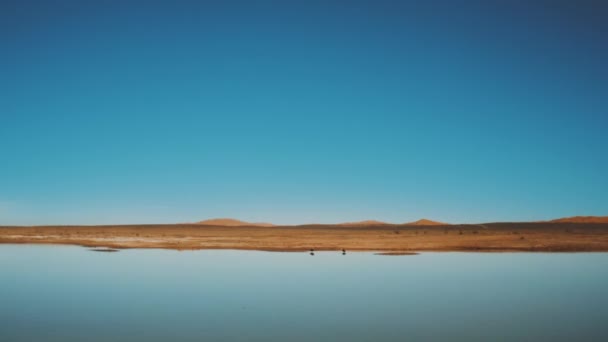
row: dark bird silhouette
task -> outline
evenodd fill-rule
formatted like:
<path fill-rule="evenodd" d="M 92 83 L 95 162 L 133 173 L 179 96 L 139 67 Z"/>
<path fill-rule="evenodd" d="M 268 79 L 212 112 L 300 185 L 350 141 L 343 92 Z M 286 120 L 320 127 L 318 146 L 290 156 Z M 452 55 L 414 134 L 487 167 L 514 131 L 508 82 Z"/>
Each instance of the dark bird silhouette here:
<path fill-rule="evenodd" d="M 342 255 L 345 255 L 346 253 L 345 249 L 342 249 Z"/>
<path fill-rule="evenodd" d="M 313 256 L 314 256 L 314 252 L 310 252 L 310 255 Z"/>

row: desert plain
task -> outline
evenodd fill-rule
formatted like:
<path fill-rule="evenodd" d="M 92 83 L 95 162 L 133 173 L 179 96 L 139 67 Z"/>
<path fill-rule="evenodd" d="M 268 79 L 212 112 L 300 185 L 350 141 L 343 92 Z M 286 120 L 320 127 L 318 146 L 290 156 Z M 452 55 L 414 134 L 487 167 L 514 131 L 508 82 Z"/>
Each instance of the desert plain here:
<path fill-rule="evenodd" d="M 342 251 L 371 251 L 400 253 L 426 251 L 445 251 L 490 252 L 513 251 L 540 252 L 608 252 L 608 223 L 597 223 L 562 221 L 519 223 L 449 224 L 386 224 L 373 221 L 350 224 L 324 225 L 274 226 L 268 224 L 220 225 L 212 222 L 208 224 L 114 225 L 94 226 L 0 226 L 0 243 L 11 244 L 31 243 L 42 244 L 62 244 L 119 249 L 132 248 L 157 248 L 181 250 L 204 249 L 230 249 L 276 251 Z"/>

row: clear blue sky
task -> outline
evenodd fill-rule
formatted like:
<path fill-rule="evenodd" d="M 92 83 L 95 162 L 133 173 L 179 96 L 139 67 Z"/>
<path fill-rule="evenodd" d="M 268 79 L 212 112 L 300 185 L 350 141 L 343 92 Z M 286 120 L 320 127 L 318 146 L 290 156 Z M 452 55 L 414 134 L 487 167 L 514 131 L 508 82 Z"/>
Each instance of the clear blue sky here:
<path fill-rule="evenodd" d="M 190 222 L 215 216 L 280 223 L 331 222 L 376 219 L 402 223 L 423 217 L 450 222 L 475 222 L 538 220 L 571 215 L 608 215 L 608 5 L 601 1 L 503 1 L 426 1 L 410 2 L 290 1 L 274 2 L 184 1 L 116 2 L 34 1 L 1 1 L 0 7 L 0 224 L 85 224 Z"/>

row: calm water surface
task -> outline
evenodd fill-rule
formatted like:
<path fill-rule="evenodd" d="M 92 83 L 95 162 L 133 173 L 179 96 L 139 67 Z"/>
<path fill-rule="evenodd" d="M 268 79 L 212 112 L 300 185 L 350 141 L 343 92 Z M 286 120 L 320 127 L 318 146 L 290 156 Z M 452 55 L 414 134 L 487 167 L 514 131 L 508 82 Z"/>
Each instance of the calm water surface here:
<path fill-rule="evenodd" d="M 317 253 L 314 257 L 304 253 L 276 253 L 245 251 L 207 251 L 125 250 L 115 253 L 93 252 L 81 247 L 21 245 L 0 245 L 0 341 L 337 341 L 413 341 L 442 340 L 465 341 L 573 341 L 608 341 L 608 253 L 556 254 L 506 253 L 489 254 L 449 253 L 426 253 L 414 256 L 379 256 L 368 253 Z"/>

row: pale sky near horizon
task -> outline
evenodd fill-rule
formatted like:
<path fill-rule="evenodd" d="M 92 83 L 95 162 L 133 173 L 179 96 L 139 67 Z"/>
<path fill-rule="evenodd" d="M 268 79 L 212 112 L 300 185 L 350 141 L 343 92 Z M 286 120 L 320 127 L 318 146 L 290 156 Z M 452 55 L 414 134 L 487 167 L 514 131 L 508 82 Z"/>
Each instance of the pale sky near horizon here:
<path fill-rule="evenodd" d="M 608 3 L 600 1 L 530 1 L 507 4 L 483 1 L 343 1 L 217 1 L 152 1 L 145 4 L 133 1 L 85 2 L 74 1 L 1 1 L 0 10 L 0 225 L 147 223 L 191 222 L 219 216 L 286 224 L 374 219 L 398 223 L 427 218 L 451 223 L 542 220 L 575 215 L 608 215 L 608 12 Z"/>

